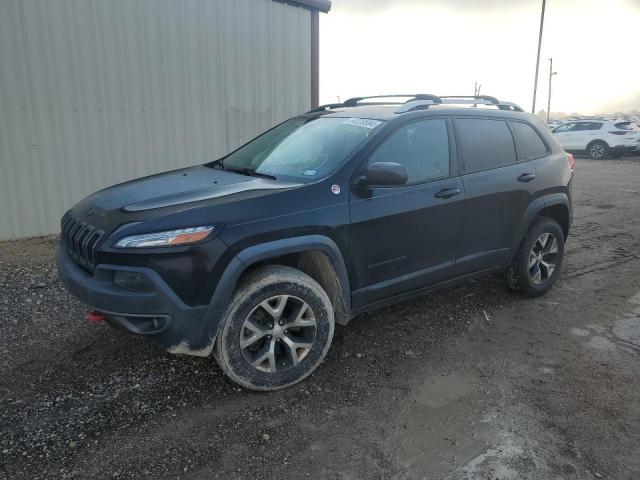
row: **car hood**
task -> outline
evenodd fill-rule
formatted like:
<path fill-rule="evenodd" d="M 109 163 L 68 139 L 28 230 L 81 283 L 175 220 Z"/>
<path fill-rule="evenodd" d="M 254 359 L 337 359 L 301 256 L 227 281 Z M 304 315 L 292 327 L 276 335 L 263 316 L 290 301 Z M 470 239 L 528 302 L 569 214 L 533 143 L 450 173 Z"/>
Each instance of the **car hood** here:
<path fill-rule="evenodd" d="M 107 188 L 91 195 L 86 200 L 99 209 L 104 211 L 123 210 L 127 212 L 137 212 L 208 200 L 219 202 L 233 201 L 269 193 L 273 191 L 297 187 L 301 184 L 243 175 L 235 172 L 201 166 L 195 166 L 134 180 Z"/>

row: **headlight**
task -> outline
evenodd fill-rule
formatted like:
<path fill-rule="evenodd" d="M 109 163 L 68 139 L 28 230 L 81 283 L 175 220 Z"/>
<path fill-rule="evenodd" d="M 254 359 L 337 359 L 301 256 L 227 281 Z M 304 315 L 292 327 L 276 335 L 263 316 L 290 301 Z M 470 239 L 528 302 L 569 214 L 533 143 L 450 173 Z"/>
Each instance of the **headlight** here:
<path fill-rule="evenodd" d="M 192 243 L 202 240 L 209 236 L 214 230 L 214 226 L 203 226 L 152 233 L 128 236 L 121 239 L 115 244 L 115 248 L 137 248 L 180 245 Z"/>

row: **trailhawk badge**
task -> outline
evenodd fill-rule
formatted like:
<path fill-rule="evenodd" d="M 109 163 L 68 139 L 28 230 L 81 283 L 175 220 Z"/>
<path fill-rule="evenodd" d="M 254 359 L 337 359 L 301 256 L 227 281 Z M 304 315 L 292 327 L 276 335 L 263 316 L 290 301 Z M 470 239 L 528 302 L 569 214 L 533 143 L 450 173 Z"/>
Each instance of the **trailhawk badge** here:
<path fill-rule="evenodd" d="M 334 185 L 331 186 L 331 189 L 332 193 L 336 194 L 336 195 L 340 194 L 341 190 L 339 185 L 334 184 Z"/>

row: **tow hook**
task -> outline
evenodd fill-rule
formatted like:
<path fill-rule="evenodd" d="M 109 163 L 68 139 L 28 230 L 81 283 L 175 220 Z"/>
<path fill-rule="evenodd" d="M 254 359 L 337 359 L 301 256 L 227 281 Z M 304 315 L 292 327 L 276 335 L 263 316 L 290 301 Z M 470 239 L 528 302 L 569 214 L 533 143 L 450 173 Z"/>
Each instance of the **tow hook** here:
<path fill-rule="evenodd" d="M 95 310 L 88 312 L 85 317 L 86 320 L 90 323 L 94 325 L 98 325 L 105 320 L 105 319 L 104 315 L 100 312 Z"/>

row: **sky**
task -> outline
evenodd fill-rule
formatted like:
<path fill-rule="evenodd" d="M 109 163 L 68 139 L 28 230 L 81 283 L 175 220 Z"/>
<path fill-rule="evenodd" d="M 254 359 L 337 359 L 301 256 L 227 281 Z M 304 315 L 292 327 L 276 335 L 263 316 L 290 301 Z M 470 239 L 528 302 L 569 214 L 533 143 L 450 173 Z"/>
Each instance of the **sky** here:
<path fill-rule="evenodd" d="M 420 93 L 473 95 L 474 82 L 481 84 L 481 93 L 519 104 L 526 110 L 531 110 L 540 14 L 541 0 L 333 0 L 331 12 L 321 16 L 320 47 L 320 102 L 329 103 L 355 96 L 389 93 Z M 536 106 L 536 111 L 547 108 L 549 70 L 549 57 L 553 57 L 554 70 L 551 112 L 590 114 L 640 110 L 640 0 L 547 0 Z"/>

